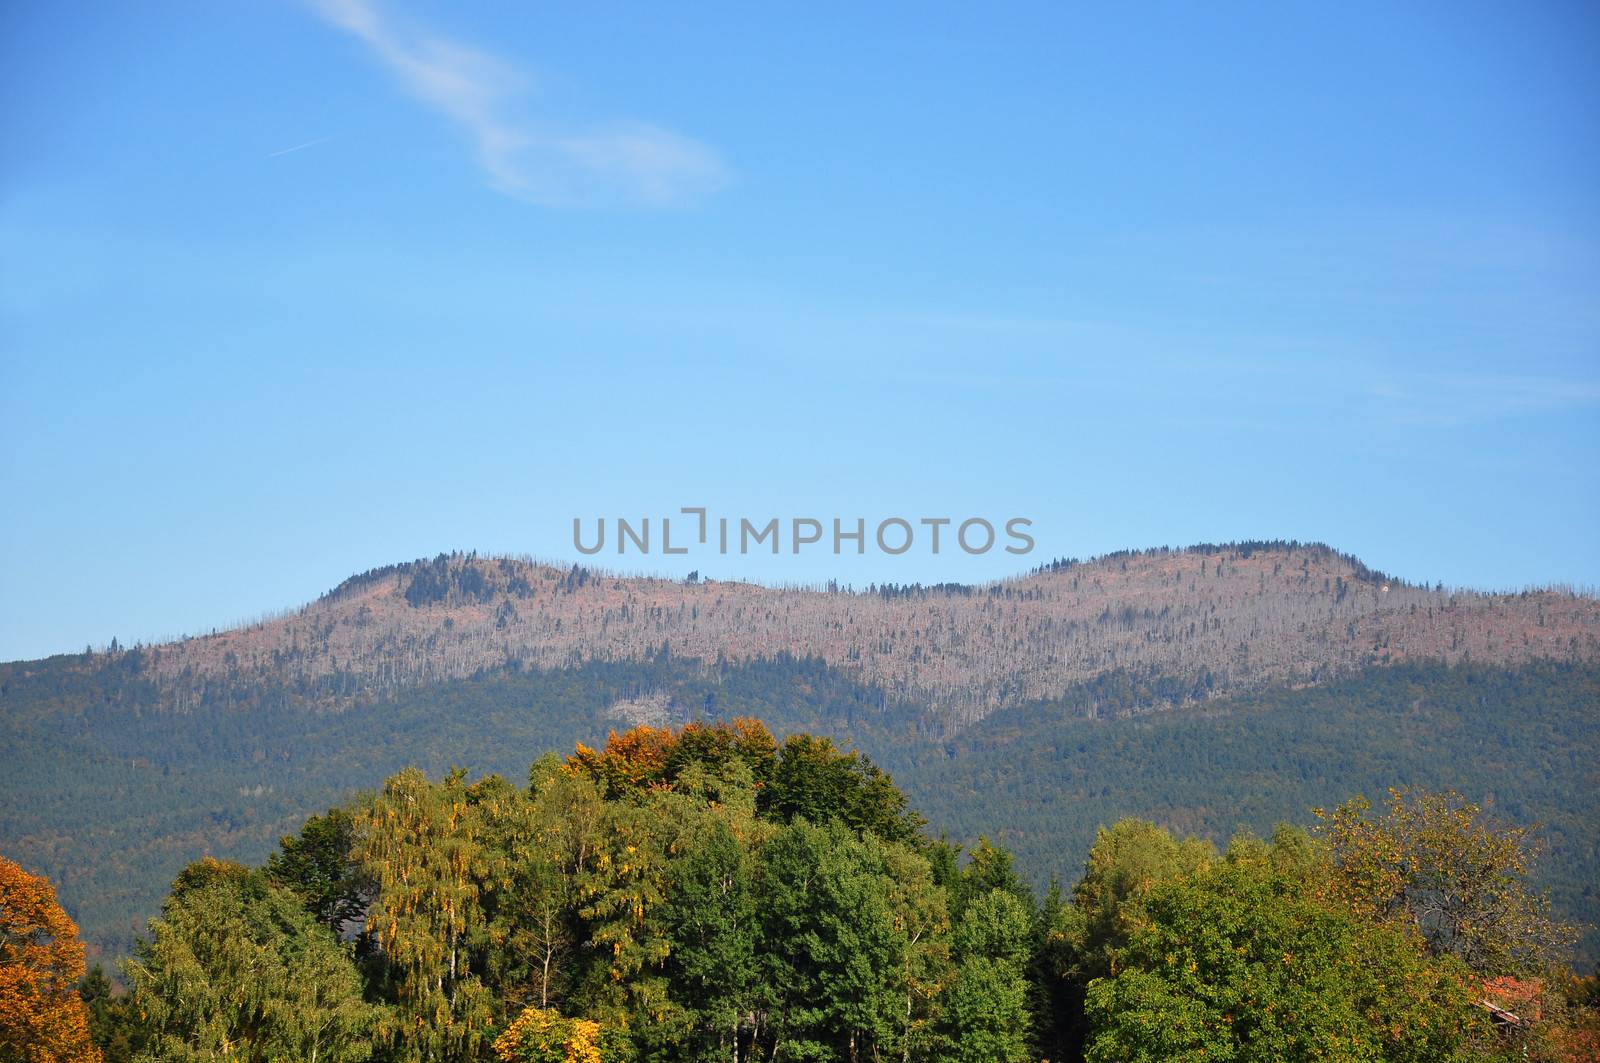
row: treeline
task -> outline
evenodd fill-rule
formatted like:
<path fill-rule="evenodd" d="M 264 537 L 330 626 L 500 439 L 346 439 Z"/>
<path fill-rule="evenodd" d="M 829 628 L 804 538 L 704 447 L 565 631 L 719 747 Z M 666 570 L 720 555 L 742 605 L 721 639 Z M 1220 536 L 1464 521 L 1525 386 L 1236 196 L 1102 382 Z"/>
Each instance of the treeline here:
<path fill-rule="evenodd" d="M 1247 560 L 1255 553 L 1320 553 L 1338 560 L 1353 569 L 1355 578 L 1370 583 L 1408 586 L 1407 582 L 1367 566 L 1354 555 L 1336 550 L 1323 543 L 1279 540 L 1243 540 L 1220 543 L 1199 543 L 1184 547 L 1164 546 L 1140 549 L 1124 549 L 1097 556 L 1087 561 L 1072 557 L 1055 558 L 1030 570 L 1031 575 L 1058 573 L 1088 564 L 1116 563 L 1126 572 L 1126 562 L 1132 559 L 1157 558 L 1177 554 L 1198 554 L 1208 556 L 1228 554 Z"/>
<path fill-rule="evenodd" d="M 404 596 L 408 604 L 414 607 L 451 601 L 483 601 L 499 589 L 517 598 L 532 597 L 533 587 L 520 573 L 529 560 L 504 557 L 484 560 L 480 566 L 477 551 L 466 552 L 439 553 L 433 558 L 376 567 L 348 578 L 317 600 L 323 602 L 336 600 L 395 577 L 409 577 Z M 589 573 L 574 564 L 569 582 L 581 583 L 587 580 Z M 498 588 L 487 574 L 491 570 L 505 580 L 503 588 Z"/>
<path fill-rule="evenodd" d="M 866 758 L 804 733 L 777 742 L 761 723 L 745 721 L 615 733 L 603 748 L 535 761 L 525 785 L 453 771 L 436 780 L 408 768 L 377 791 L 310 820 L 259 869 L 206 858 L 183 871 L 125 971 L 127 996 L 93 971 L 83 984 L 88 1029 L 109 1059 L 630 1061 L 879 1060 L 1017 1063 L 1024 1061 L 1588 1059 L 1599 1045 L 1594 980 L 1565 976 L 1552 961 L 1569 935 L 1526 884 L 1527 832 L 1489 826 L 1477 808 L 1452 794 L 1396 793 L 1381 811 L 1358 799 L 1318 814 L 1318 827 L 1235 837 L 1225 850 L 1130 819 L 1100 832 L 1075 885 L 1035 895 L 1003 849 L 981 842 L 966 853 L 926 834 L 899 789 Z"/>

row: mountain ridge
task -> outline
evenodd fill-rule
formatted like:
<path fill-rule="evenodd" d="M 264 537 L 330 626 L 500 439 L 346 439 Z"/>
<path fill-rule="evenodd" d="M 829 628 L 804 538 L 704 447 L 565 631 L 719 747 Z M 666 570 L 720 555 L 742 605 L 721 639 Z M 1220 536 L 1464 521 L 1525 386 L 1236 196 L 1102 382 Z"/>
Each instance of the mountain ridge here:
<path fill-rule="evenodd" d="M 1495 593 L 1423 587 L 1390 577 L 1322 544 L 1244 542 L 1116 552 L 1086 561 L 1062 560 L 992 583 L 801 589 L 754 583 L 622 575 L 517 558 L 451 554 L 375 568 L 351 577 L 300 609 L 213 634 L 79 657 L 83 669 L 120 668 L 138 683 L 140 708 L 187 713 L 205 705 L 289 705 L 333 711 L 402 690 L 497 672 L 569 668 L 590 661 L 637 661 L 664 654 L 716 667 L 777 656 L 814 657 L 852 673 L 891 699 L 923 705 L 937 725 L 953 733 L 1009 706 L 1060 697 L 1063 691 L 1114 674 L 1164 683 L 1174 705 L 1291 682 L 1315 683 L 1377 665 L 1423 660 L 1517 665 L 1533 660 L 1600 661 L 1600 599 L 1558 589 Z M 0 665 L 0 707 L 9 687 L 27 675 L 29 661 Z"/>

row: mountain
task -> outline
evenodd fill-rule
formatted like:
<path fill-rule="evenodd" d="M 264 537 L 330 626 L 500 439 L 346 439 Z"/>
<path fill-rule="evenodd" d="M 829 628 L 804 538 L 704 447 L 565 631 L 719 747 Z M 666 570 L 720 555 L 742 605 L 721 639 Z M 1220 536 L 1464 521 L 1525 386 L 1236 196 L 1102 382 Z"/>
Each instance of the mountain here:
<path fill-rule="evenodd" d="M 878 586 L 863 592 L 781 589 L 746 583 L 639 578 L 515 559 L 452 555 L 379 569 L 354 577 L 303 609 L 241 628 L 155 647 L 83 657 L 84 672 L 117 671 L 137 681 L 124 695 L 157 712 L 294 705 L 332 710 L 413 688 L 492 673 L 567 668 L 593 661 L 638 661 L 662 655 L 730 665 L 788 655 L 817 658 L 896 699 L 925 707 L 932 726 L 951 733 L 1005 707 L 1055 697 L 1075 685 L 1118 673 L 1159 683 L 1159 699 L 1175 704 L 1286 682 L 1316 682 L 1368 666 L 1422 659 L 1516 665 L 1533 659 L 1600 660 L 1600 600 L 1550 590 L 1508 595 L 1428 589 L 1389 578 L 1325 547 L 1285 543 L 1126 552 L 1079 563 L 1066 560 L 994 585 Z M 27 687 L 33 670 L 20 664 L 0 672 L 0 682 Z"/>
<path fill-rule="evenodd" d="M 1063 561 L 994 585 L 887 586 L 855 591 L 624 577 L 590 569 L 461 554 L 381 568 L 352 578 L 304 608 L 237 629 L 165 644 L 0 665 L 0 734 L 16 765 L 0 777 L 0 850 L 50 874 L 94 944 L 124 951 L 178 868 L 201 852 L 256 860 L 307 816 L 407 764 L 519 773 L 540 750 L 602 740 L 609 727 L 751 714 L 777 729 L 829 732 L 889 767 L 939 828 L 965 840 L 985 831 L 1012 846 L 1033 878 L 1072 877 L 1096 823 L 1134 813 L 1207 834 L 1307 817 L 1309 806 L 1392 785 L 1453 786 L 1516 817 L 1544 820 L 1554 831 L 1547 875 L 1566 914 L 1600 922 L 1600 903 L 1582 887 L 1600 877 L 1593 803 L 1600 695 L 1600 600 L 1555 589 L 1503 595 L 1412 586 L 1321 545 L 1250 543 L 1121 553 L 1085 562 Z"/>

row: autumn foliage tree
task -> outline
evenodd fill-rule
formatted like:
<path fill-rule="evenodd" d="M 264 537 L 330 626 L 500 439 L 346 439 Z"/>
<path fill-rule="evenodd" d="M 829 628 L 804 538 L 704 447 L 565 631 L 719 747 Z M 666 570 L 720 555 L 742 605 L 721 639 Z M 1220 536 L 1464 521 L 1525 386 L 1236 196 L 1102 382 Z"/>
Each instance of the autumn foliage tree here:
<path fill-rule="evenodd" d="M 626 1046 L 618 1031 L 591 1020 L 567 1018 L 552 1010 L 529 1006 L 520 1014 L 495 1041 L 493 1047 L 495 1057 L 503 1063 L 623 1063 L 628 1057 Z"/>
<path fill-rule="evenodd" d="M 1373 817 L 1367 800 L 1358 796 L 1330 811 L 1315 810 L 1332 853 L 1334 872 L 1330 892 L 1358 914 L 1383 920 L 1411 922 L 1422 935 L 1432 954 L 1456 956 L 1477 974 L 1490 975 L 1532 970 L 1543 966 L 1571 937 L 1570 930 L 1551 919 L 1548 899 L 1527 882 L 1534 854 L 1529 827 L 1497 827 L 1487 821 L 1482 808 L 1453 792 L 1438 793 L 1391 789 L 1386 813 Z"/>
<path fill-rule="evenodd" d="M 482 819 L 476 796 L 464 780 L 464 772 L 454 770 L 437 786 L 414 768 L 393 775 L 381 793 L 357 814 L 357 854 L 367 875 L 378 885 L 377 899 L 368 911 L 367 928 L 389 964 L 396 1007 L 385 1027 L 400 1060 L 419 1061 L 470 1057 L 487 1039 L 493 1021 L 492 1006 L 482 982 L 469 963 L 469 948 L 481 942 L 486 930 L 480 895 L 485 856 L 481 839 Z"/>
<path fill-rule="evenodd" d="M 83 944 L 79 941 L 77 927 L 56 902 L 54 887 L 45 877 L 31 875 L 14 862 L 0 856 L 0 1059 L 31 1063 L 92 1063 L 102 1056 L 89 1040 L 87 1012 L 75 986 L 85 969 Z"/>

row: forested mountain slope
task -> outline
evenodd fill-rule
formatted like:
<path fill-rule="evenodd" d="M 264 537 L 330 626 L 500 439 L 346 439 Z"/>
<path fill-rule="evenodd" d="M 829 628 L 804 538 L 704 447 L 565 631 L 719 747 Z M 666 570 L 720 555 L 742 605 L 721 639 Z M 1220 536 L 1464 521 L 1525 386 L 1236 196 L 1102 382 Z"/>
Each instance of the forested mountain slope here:
<path fill-rule="evenodd" d="M 1096 826 L 1130 814 L 1221 839 L 1241 823 L 1264 831 L 1279 819 L 1305 823 L 1311 808 L 1361 790 L 1377 797 L 1389 786 L 1453 787 L 1520 822 L 1543 823 L 1548 850 L 1537 877 L 1553 887 L 1563 917 L 1600 923 L 1600 842 L 1591 825 L 1600 819 L 1600 667 L 1544 664 L 1516 670 L 1432 664 L 1376 669 L 1324 687 L 1279 688 L 1162 714 L 1123 714 L 1143 703 L 1138 686 L 1103 684 L 1060 701 L 1009 709 L 950 741 L 908 738 L 916 707 L 883 703 L 880 694 L 819 661 L 787 658 L 724 669 L 714 679 L 695 662 L 657 659 L 515 675 L 498 674 L 422 688 L 340 713 L 301 709 L 136 715 L 110 705 L 29 722 L 0 717 L 0 742 L 17 753 L 11 770 L 0 774 L 0 851 L 48 872 L 91 942 L 113 955 L 127 950 L 178 870 L 200 853 L 257 862 L 297 823 L 410 764 L 437 774 L 453 765 L 515 777 L 536 750 L 582 741 L 597 746 L 611 728 L 759 714 L 780 733 L 810 730 L 856 745 L 893 773 L 930 819 L 930 829 L 967 842 L 984 833 L 1017 851 L 1022 871 L 1037 882 L 1075 878 Z M 1600 938 L 1589 936 L 1581 955 L 1600 958 Z M 1099 720 L 1082 714 L 1091 700 L 1105 711 Z"/>
<path fill-rule="evenodd" d="M 1377 669 L 1317 687 L 1272 689 L 1165 714 L 1109 721 L 1084 720 L 1059 703 L 1032 705 L 997 714 L 940 750 L 917 749 L 897 763 L 896 778 L 933 823 L 964 840 L 983 834 L 1011 849 L 1040 886 L 1050 874 L 1069 881 L 1078 869 L 1060 866 L 1060 854 L 1087 852 L 1098 827 L 1132 814 L 1181 832 L 1221 840 L 1242 827 L 1266 836 L 1280 820 L 1307 824 L 1312 807 L 1330 808 L 1348 794 L 1362 793 L 1378 803 L 1389 788 L 1457 789 L 1502 822 L 1536 824 L 1542 855 L 1536 873 L 1565 917 L 1587 925 L 1578 953 L 1589 963 L 1600 959 L 1600 667 L 1545 664 L 1516 669 L 1412 664 Z"/>

